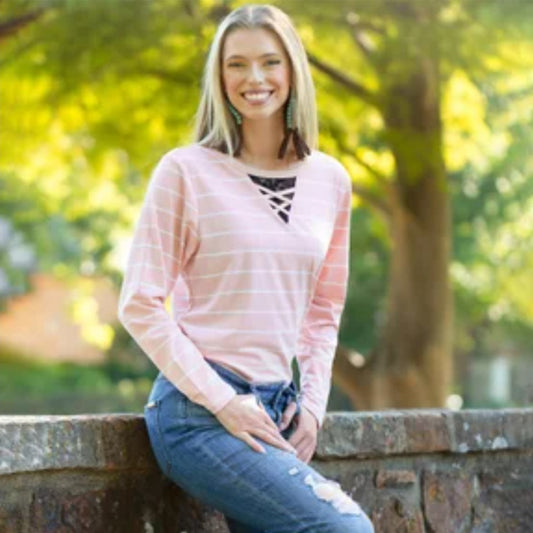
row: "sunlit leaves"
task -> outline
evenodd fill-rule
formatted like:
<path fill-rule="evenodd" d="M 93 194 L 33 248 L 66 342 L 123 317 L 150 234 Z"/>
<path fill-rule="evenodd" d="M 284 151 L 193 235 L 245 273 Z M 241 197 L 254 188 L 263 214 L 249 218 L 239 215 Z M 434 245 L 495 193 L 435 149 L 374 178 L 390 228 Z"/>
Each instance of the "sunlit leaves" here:
<path fill-rule="evenodd" d="M 78 282 L 75 289 L 72 291 L 71 310 L 72 319 L 74 323 L 79 325 L 82 338 L 88 343 L 102 350 L 108 349 L 111 345 L 113 338 L 113 330 L 111 326 L 100 322 L 98 311 L 98 303 L 94 295 L 94 282 L 88 278 Z"/>
<path fill-rule="evenodd" d="M 456 71 L 449 79 L 444 89 L 443 106 L 444 136 L 445 156 L 447 167 L 451 172 L 459 170 L 469 163 L 481 171 L 486 170 L 492 158 L 501 157 L 511 140 L 506 132 L 493 132 L 486 121 L 486 111 L 487 103 L 486 98 L 463 71 Z"/>
<path fill-rule="evenodd" d="M 51 2 L 44 17 L 4 46 L 0 74 L 0 169 L 10 185 L 0 202 L 7 215 L 30 240 L 45 263 L 63 269 L 117 268 L 120 239 L 129 235 L 152 167 L 166 150 L 190 140 L 190 129 L 200 92 L 200 78 L 207 48 L 224 8 L 219 1 L 184 2 L 173 0 L 140 1 L 77 0 L 69 2 Z M 523 199 L 529 193 L 523 182 L 531 177 L 531 128 L 533 109 L 533 36 L 527 38 L 527 4 L 508 9 L 500 3 L 487 0 L 416 1 L 411 5 L 422 10 L 441 9 L 432 26 L 416 28 L 394 2 L 305 2 L 291 0 L 275 2 L 292 15 L 308 50 L 377 95 L 411 74 L 410 65 L 425 54 L 438 58 L 446 166 L 454 189 L 455 231 L 455 261 L 451 267 L 456 288 L 471 296 L 464 313 L 477 306 L 471 324 L 490 309 L 491 317 L 530 312 L 519 286 L 527 284 L 531 258 L 527 250 L 529 220 Z M 397 177 L 381 113 L 313 67 L 320 118 L 320 149 L 340 158 L 356 183 L 379 195 L 384 189 L 371 169 L 392 184 Z M 388 238 L 386 227 L 377 218 L 357 213 L 358 257 L 366 257 L 364 247 L 371 244 L 359 232 L 379 237 L 384 248 Z M 424 156 L 419 137 L 399 130 L 404 149 L 413 154 L 410 168 L 415 175 Z M 373 267 L 382 287 L 386 259 L 371 252 L 362 268 L 370 281 Z M 354 206 L 366 206 L 364 199 L 354 195 Z M 229 2 L 230 8 L 247 2 Z M 365 296 L 373 302 L 375 292 Z"/>

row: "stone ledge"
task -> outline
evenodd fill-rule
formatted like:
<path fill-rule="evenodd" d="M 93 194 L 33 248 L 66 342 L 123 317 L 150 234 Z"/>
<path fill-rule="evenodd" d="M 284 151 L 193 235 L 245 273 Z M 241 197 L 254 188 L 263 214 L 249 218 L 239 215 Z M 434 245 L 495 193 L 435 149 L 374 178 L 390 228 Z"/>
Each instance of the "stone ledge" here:
<path fill-rule="evenodd" d="M 469 410 L 456 412 L 435 409 L 328 414 L 322 429 L 313 463 L 315 469 L 336 482 L 357 501 L 372 519 L 377 533 L 482 533 L 489 532 L 530 533 L 533 520 L 533 409 Z M 0 533 L 33 533 L 40 531 L 107 533 L 229 533 L 223 515 L 190 497 L 161 473 L 151 452 L 143 416 L 138 414 L 113 414 L 107 415 L 49 416 L 0 416 Z"/>
<path fill-rule="evenodd" d="M 378 458 L 390 455 L 402 455 L 449 452 L 455 453 L 486 452 L 497 450 L 523 450 L 533 448 L 533 408 L 510 408 L 497 410 L 477 409 L 457 411 L 437 409 L 425 409 L 370 411 L 360 413 L 338 412 L 328 414 L 321 432 L 317 449 L 316 457 L 324 459 L 328 457 Z"/>
<path fill-rule="evenodd" d="M 364 459 L 417 454 L 487 452 L 499 450 L 525 450 L 533 448 L 533 408 L 516 408 L 515 409 L 450 411 L 438 409 L 396 410 L 369 412 L 335 412 L 327 415 L 319 437 L 315 459 L 324 460 L 339 458 Z M 61 469 L 89 469 L 104 470 L 153 469 L 153 462 L 143 416 L 135 414 L 112 414 L 108 415 L 45 416 L 0 416 L 0 475 Z"/>

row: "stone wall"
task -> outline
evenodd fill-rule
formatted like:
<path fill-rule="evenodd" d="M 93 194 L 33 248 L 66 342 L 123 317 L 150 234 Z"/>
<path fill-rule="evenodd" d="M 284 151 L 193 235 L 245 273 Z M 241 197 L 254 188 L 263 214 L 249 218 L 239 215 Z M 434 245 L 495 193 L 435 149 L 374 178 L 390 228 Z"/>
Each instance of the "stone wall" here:
<path fill-rule="evenodd" d="M 313 465 L 326 476 L 337 481 L 371 516 L 377 532 L 494 533 L 527 533 L 533 531 L 533 409 L 503 409 L 499 410 L 416 410 L 329 414 L 322 429 Z M 70 416 L 0 416 L 0 533 L 72 532 L 113 533 L 228 533 L 220 513 L 197 503 L 162 477 L 152 456 L 142 416 L 127 414 Z"/>

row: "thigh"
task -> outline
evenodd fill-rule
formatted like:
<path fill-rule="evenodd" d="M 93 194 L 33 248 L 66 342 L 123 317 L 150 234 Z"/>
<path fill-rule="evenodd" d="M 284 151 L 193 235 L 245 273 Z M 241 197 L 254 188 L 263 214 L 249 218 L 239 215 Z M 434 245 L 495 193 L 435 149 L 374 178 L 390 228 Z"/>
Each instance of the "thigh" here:
<path fill-rule="evenodd" d="M 330 481 L 292 454 L 263 442 L 267 454 L 256 453 L 246 443 L 230 434 L 209 411 L 178 395 L 168 395 L 156 401 L 147 412 L 147 423 L 154 451 L 165 474 L 188 493 L 204 503 L 218 509 L 234 522 L 235 531 L 254 533 L 355 533 L 372 531 L 368 519 L 356 503 L 340 490 L 339 485 Z"/>

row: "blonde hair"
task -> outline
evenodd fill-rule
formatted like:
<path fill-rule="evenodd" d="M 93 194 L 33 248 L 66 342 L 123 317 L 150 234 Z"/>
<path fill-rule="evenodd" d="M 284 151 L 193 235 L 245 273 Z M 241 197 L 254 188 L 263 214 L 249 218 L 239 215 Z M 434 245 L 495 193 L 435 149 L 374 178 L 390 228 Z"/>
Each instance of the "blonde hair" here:
<path fill-rule="evenodd" d="M 221 22 L 212 41 L 204 69 L 202 81 L 202 95 L 196 115 L 194 136 L 195 142 L 234 155 L 238 142 L 238 131 L 237 126 L 228 108 L 222 86 L 221 65 L 221 56 L 225 39 L 230 32 L 239 29 L 251 29 L 262 28 L 270 31 L 280 39 L 290 60 L 291 68 L 291 97 L 294 97 L 293 121 L 301 137 L 310 148 L 317 148 L 318 128 L 314 86 L 305 49 L 289 17 L 279 8 L 268 5 L 245 5 L 231 12 Z"/>

